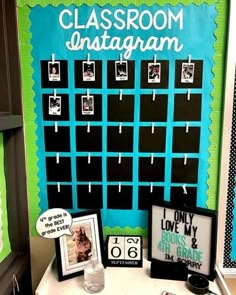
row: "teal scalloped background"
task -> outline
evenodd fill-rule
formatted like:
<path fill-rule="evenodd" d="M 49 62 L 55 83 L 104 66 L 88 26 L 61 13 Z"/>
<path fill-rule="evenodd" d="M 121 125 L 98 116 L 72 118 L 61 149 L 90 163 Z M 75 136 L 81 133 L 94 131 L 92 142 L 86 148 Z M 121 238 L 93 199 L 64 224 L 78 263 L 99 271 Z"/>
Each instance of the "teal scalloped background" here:
<path fill-rule="evenodd" d="M 221 135 L 221 127 L 222 105 L 223 92 L 224 72 L 225 67 L 224 63 L 227 29 L 227 22 L 228 4 L 226 0 L 212 1 L 214 0 L 204 1 L 194 1 L 184 0 L 180 2 L 185 5 L 192 3 L 199 5 L 203 3 L 212 4 L 217 3 L 217 7 L 218 15 L 216 20 L 217 28 L 215 32 L 216 40 L 214 48 L 216 52 L 214 56 L 215 65 L 213 69 L 214 77 L 212 81 L 214 91 L 212 91 L 213 100 L 211 105 L 212 111 L 210 118 L 212 121 L 210 128 L 211 132 L 209 154 L 210 152 L 208 175 L 209 173 L 208 186 L 208 194 L 207 207 L 211 209 L 216 209 L 218 200 L 217 191 L 218 191 L 219 155 Z M 24 116 L 26 132 L 26 152 L 28 185 L 29 207 L 31 234 L 36 235 L 35 224 L 40 211 L 39 205 L 38 188 L 37 184 L 38 182 L 37 154 L 36 138 L 35 134 L 36 128 L 35 123 L 35 116 L 33 112 L 27 112 L 28 109 L 35 109 L 33 99 L 24 99 Z M 31 66 L 32 61 L 31 52 L 32 49 L 30 43 L 31 35 L 29 30 L 30 26 L 29 16 L 30 8 L 38 4 L 44 6 L 51 4 L 55 6 L 61 4 L 68 5 L 73 3 L 79 5 L 80 1 L 53 1 L 24 1 L 18 0 L 19 33 L 20 39 L 20 54 L 22 73 L 22 88 L 23 96 L 29 98 L 33 98 L 33 82 L 32 78 L 33 70 Z M 108 3 L 114 5 L 118 3 L 125 5 L 130 4 L 130 1 L 91 1 L 82 2 L 90 5 L 95 4 L 103 5 Z M 138 228 L 134 229 L 126 228 L 119 231 L 129 233 L 136 231 L 143 231 L 146 236 L 146 230 Z M 180 3 L 174 0 L 167 1 L 158 1 L 158 5 L 164 5 L 168 3 L 175 5 Z M 104 229 L 105 233 L 112 232 L 113 229 L 106 227 Z M 144 4 L 151 5 L 156 2 L 152 1 L 148 1 Z M 139 1 L 135 1 L 131 3 L 138 5 L 143 2 Z"/>

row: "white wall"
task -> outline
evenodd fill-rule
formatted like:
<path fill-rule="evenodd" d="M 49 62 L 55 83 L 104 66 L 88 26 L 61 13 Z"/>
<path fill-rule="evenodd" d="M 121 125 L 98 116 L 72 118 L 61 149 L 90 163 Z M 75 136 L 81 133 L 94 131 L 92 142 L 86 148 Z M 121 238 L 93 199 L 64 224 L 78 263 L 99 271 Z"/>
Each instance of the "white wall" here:
<path fill-rule="evenodd" d="M 33 291 L 35 291 L 36 287 L 37 287 L 45 271 L 54 254 L 54 243 L 55 243 L 54 239 L 48 239 L 40 237 L 32 237 L 31 235 L 30 240 L 31 262 L 31 267 L 32 281 Z"/>

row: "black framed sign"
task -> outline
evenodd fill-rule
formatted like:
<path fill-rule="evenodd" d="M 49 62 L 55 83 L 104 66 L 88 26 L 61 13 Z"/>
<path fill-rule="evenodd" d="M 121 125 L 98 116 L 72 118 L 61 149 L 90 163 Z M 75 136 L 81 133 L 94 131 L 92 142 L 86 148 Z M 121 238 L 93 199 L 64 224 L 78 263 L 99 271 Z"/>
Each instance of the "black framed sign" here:
<path fill-rule="evenodd" d="M 216 212 L 211 210 L 198 208 L 176 208 L 170 203 L 162 201 L 151 204 L 149 211 L 149 220 L 148 255 L 149 260 L 153 259 L 172 262 L 181 262 L 186 264 L 190 273 L 198 273 L 204 275 L 210 279 L 214 279 L 214 274 L 216 254 L 216 230 L 217 232 Z"/>
<path fill-rule="evenodd" d="M 78 213 L 72 214 L 72 222 L 71 229 L 72 235 L 64 235 L 55 240 L 56 252 L 57 265 L 58 271 L 58 280 L 61 281 L 83 274 L 84 269 L 88 262 L 90 257 L 93 249 L 95 257 L 96 255 L 97 260 L 104 264 L 104 249 L 102 231 L 101 219 L 100 210 L 86 210 Z"/>

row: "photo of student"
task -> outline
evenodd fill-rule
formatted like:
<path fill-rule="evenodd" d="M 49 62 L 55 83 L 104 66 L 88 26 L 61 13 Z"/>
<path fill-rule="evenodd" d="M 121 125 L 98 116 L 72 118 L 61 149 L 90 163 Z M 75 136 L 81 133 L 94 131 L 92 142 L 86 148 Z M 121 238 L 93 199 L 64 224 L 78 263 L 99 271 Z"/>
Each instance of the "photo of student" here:
<path fill-rule="evenodd" d="M 60 63 L 58 62 L 48 62 L 48 75 L 49 81 L 60 81 Z"/>
<path fill-rule="evenodd" d="M 148 63 L 148 83 L 158 83 L 160 82 L 161 74 L 161 64 L 159 63 Z"/>
<path fill-rule="evenodd" d="M 82 115 L 93 115 L 94 113 L 94 96 L 90 96 L 84 95 L 85 96 L 81 96 Z"/>
<path fill-rule="evenodd" d="M 194 79 L 194 63 L 184 63 L 182 64 L 181 79 L 181 83 L 193 83 Z"/>
<path fill-rule="evenodd" d="M 61 97 L 59 96 L 49 96 L 49 112 L 48 110 L 49 115 L 61 115 Z"/>
<path fill-rule="evenodd" d="M 95 62 L 93 61 L 89 61 L 91 62 L 84 61 L 83 64 L 83 81 L 95 81 Z"/>
<path fill-rule="evenodd" d="M 115 73 L 116 81 L 121 81 L 128 80 L 128 66 L 127 61 L 121 61 L 123 62 L 117 61 L 115 63 Z"/>

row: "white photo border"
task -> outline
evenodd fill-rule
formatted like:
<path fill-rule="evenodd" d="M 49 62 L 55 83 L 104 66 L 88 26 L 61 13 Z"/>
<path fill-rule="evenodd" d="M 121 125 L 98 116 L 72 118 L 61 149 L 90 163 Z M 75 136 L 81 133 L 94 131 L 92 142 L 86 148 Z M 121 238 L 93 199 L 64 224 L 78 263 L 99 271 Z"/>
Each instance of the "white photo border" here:
<path fill-rule="evenodd" d="M 61 114 L 61 96 L 56 96 L 50 95 L 48 99 L 48 113 L 49 115 L 53 115 L 60 116 Z M 57 100 L 60 106 L 59 110 L 55 111 L 52 110 L 51 101 L 54 101 L 55 103 Z"/>
<path fill-rule="evenodd" d="M 151 62 L 149 63 L 148 64 L 148 83 L 160 83 L 161 81 L 161 63 L 157 62 L 158 63 Z M 150 76 L 150 67 L 159 67 L 159 73 L 157 74 L 153 73 L 154 76 L 152 76 L 154 77 Z"/>
<path fill-rule="evenodd" d="M 61 81 L 61 75 L 60 66 L 60 62 L 58 61 L 49 61 L 48 64 L 48 79 L 50 82 L 55 81 Z M 51 67 L 53 67 L 53 66 L 57 69 L 57 73 L 56 74 L 52 74 L 51 71 Z"/>
<path fill-rule="evenodd" d="M 82 115 L 94 115 L 94 96 L 92 95 L 81 95 L 81 111 Z M 84 107 L 84 103 L 88 102 L 88 104 L 91 100 L 91 106 L 92 106 L 91 110 L 89 109 L 90 110 L 85 110 Z"/>
<path fill-rule="evenodd" d="M 191 63 L 185 62 L 183 64 L 182 62 L 181 71 L 181 83 L 194 83 L 194 75 L 195 67 L 195 63 Z M 185 69 L 185 67 L 187 69 L 187 73 Z"/>
<path fill-rule="evenodd" d="M 96 79 L 95 73 L 96 75 L 95 66 L 95 61 L 83 61 L 82 64 L 82 73 L 83 81 L 95 81 Z M 93 75 L 92 76 L 87 73 L 89 75 L 86 75 L 86 73 L 88 69 L 85 68 L 89 65 L 91 65 L 91 73 L 93 73 Z"/>
<path fill-rule="evenodd" d="M 115 80 L 118 81 L 128 81 L 128 64 L 127 60 L 123 60 L 121 61 L 115 61 Z M 120 68 L 122 67 L 122 68 L 123 73 L 117 73 L 119 72 L 119 68 Z"/>

